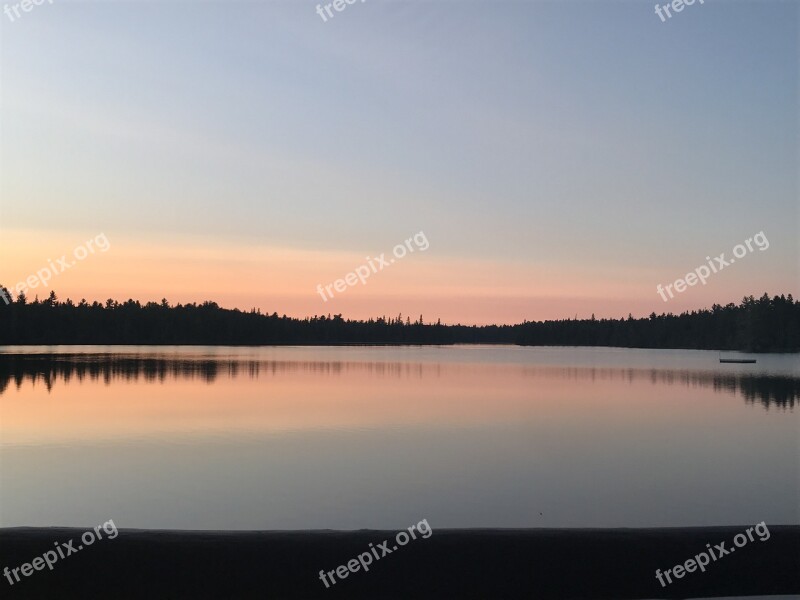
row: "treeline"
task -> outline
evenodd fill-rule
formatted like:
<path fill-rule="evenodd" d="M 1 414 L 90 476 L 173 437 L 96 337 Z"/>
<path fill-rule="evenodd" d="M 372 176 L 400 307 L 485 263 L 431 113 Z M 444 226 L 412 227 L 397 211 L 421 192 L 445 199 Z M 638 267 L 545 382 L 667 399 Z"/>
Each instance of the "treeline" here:
<path fill-rule="evenodd" d="M 607 319 L 565 320 L 524 323 L 516 343 L 527 345 L 564 345 L 733 350 L 756 352 L 790 352 L 800 350 L 800 301 L 793 300 L 792 294 L 770 297 L 766 293 L 759 298 L 745 297 L 738 306 L 732 303 L 724 306 L 716 304 L 709 308 L 674 315 L 670 313 L 658 315 L 653 313 L 647 318 Z"/>
<path fill-rule="evenodd" d="M 257 310 L 222 309 L 214 302 L 170 305 L 165 298 L 160 303 L 129 300 L 121 303 L 110 298 L 105 303 L 67 300 L 62 302 L 53 291 L 47 299 L 28 302 L 24 294 L 15 299 L 0 285 L 0 345 L 39 344 L 269 345 L 404 344 L 449 344 L 460 343 L 712 349 L 763 352 L 800 351 L 800 302 L 789 296 L 745 297 L 739 306 L 732 303 L 675 315 L 670 313 L 635 319 L 576 319 L 525 322 L 516 325 L 465 326 L 424 323 L 422 315 L 415 321 L 401 315 L 364 320 L 348 320 L 339 315 L 316 316 L 302 319 L 263 313 Z"/>

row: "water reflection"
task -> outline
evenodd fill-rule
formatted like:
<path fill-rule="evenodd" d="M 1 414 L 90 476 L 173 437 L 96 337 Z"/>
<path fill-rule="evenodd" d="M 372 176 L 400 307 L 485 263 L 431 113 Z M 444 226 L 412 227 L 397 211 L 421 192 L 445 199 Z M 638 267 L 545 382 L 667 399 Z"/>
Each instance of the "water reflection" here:
<path fill-rule="evenodd" d="M 796 356 L 759 356 L 758 367 L 718 364 L 717 352 L 509 348 L 269 348 L 162 347 L 0 348 L 0 525 L 91 525 L 101 513 L 129 527 L 209 529 L 398 528 L 422 515 L 443 527 L 617 527 L 799 522 L 797 437 L 800 370 Z"/>
<path fill-rule="evenodd" d="M 439 363 L 283 360 L 250 360 L 242 358 L 168 357 L 161 355 L 129 354 L 10 354 L 0 355 L 0 396 L 12 382 L 19 390 L 27 381 L 30 385 L 43 384 L 49 393 L 57 382 L 68 384 L 72 381 L 101 381 L 110 384 L 112 380 L 143 381 L 148 383 L 184 380 L 198 380 L 211 384 L 219 378 L 232 379 L 240 377 L 255 379 L 283 374 L 309 373 L 328 376 L 356 373 L 380 377 L 417 378 L 441 376 L 443 365 Z M 749 404 L 759 403 L 766 408 L 773 406 L 792 410 L 800 397 L 800 378 L 788 375 L 735 373 L 668 369 L 618 368 L 539 366 L 510 366 L 504 367 L 527 377 L 556 378 L 577 381 L 617 381 L 630 383 L 648 381 L 653 384 L 711 388 L 716 392 L 741 396 Z M 477 366 L 445 364 L 447 370 L 472 370 Z"/>

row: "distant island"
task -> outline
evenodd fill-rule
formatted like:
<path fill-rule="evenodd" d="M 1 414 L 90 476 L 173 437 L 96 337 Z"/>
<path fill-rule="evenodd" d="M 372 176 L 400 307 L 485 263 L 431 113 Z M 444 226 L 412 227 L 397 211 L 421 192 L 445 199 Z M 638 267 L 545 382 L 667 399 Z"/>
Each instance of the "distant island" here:
<path fill-rule="evenodd" d="M 800 301 L 795 301 L 792 295 L 745 297 L 738 306 L 732 303 L 681 313 L 652 314 L 644 318 L 600 319 L 576 319 L 529 321 L 514 325 L 467 326 L 425 322 L 422 316 L 414 321 L 402 315 L 364 320 L 346 320 L 339 314 L 309 317 L 302 319 L 263 313 L 259 310 L 224 309 L 212 301 L 172 305 L 167 301 L 142 303 L 131 299 L 124 302 L 109 299 L 105 303 L 67 300 L 62 302 L 53 290 L 46 300 L 29 302 L 23 293 L 15 299 L 6 288 L 0 286 L 0 345 L 288 345 L 403 344 L 421 345 L 474 343 L 558 346 L 609 346 L 613 347 L 735 350 L 754 352 L 800 352 Z"/>

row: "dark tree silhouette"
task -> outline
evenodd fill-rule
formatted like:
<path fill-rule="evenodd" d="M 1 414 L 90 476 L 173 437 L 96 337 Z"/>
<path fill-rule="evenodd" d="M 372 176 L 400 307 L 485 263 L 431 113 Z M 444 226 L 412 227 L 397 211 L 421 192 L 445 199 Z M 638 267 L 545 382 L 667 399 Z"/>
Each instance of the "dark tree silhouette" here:
<path fill-rule="evenodd" d="M 253 309 L 247 312 L 220 308 L 215 302 L 170 305 L 166 299 L 144 304 L 130 298 L 122 303 L 109 298 L 104 304 L 82 300 L 77 304 L 68 299 L 62 303 L 53 291 L 46 300 L 29 302 L 22 294 L 12 302 L 11 293 L 0 286 L 9 296 L 8 304 L 0 296 L 0 344 L 217 344 L 221 345 L 342 344 L 443 344 L 466 343 L 742 350 L 756 352 L 800 350 L 800 302 L 789 296 L 745 297 L 738 306 L 732 303 L 675 315 L 671 313 L 653 314 L 646 318 L 600 319 L 574 319 L 543 321 L 526 321 L 520 324 L 479 326 L 425 324 L 422 316 L 414 323 L 400 315 L 393 319 L 346 320 L 339 314 L 298 319 Z"/>

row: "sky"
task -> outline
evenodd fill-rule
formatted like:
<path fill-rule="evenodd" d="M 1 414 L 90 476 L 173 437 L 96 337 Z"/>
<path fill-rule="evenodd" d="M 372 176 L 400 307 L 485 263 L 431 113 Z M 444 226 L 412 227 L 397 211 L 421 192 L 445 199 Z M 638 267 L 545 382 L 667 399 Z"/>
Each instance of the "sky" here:
<path fill-rule="evenodd" d="M 698 0 L 662 23 L 651 2 L 384 1 L 358 1 L 323 22 L 313 1 L 235 2 L 106 2 L 48 0 L 26 12 L 0 14 L 0 283 L 11 289 L 64 255 L 70 267 L 25 293 L 31 298 L 55 291 L 61 299 L 203 302 L 293 316 L 342 313 L 345 318 L 406 315 L 450 323 L 509 323 L 553 318 L 642 316 L 740 301 L 744 295 L 800 293 L 798 109 L 800 7 L 794 2 Z M 718 256 L 760 233 L 769 243 L 665 301 L 657 291 Z M 383 253 L 395 261 L 359 283 L 322 290 Z M 399 258 L 392 249 L 422 232 L 428 244 Z M 109 245 L 78 260 L 73 250 L 101 236 Z"/>

